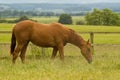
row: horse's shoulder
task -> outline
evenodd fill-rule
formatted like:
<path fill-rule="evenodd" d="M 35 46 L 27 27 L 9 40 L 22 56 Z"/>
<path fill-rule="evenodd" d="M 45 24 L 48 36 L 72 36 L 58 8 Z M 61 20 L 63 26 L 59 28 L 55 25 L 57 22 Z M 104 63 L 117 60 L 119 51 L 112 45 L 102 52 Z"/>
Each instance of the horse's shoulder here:
<path fill-rule="evenodd" d="M 64 25 L 60 23 L 54 22 L 56 23 L 52 23 L 50 24 L 52 28 L 53 27 L 60 29 L 68 30 L 69 28 Z"/>
<path fill-rule="evenodd" d="M 55 22 L 51 23 L 50 25 L 54 27 L 54 26 L 57 27 L 63 27 L 63 24 Z"/>

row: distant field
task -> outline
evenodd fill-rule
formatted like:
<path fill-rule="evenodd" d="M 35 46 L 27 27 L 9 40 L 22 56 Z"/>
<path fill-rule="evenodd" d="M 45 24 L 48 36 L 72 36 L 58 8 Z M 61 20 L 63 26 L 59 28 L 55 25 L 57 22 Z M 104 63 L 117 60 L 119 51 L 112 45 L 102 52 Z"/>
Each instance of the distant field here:
<path fill-rule="evenodd" d="M 14 24 L 2 23 L 0 23 L 0 31 L 11 31 L 14 25 Z"/>
<path fill-rule="evenodd" d="M 34 17 L 30 19 L 36 20 L 41 23 L 45 23 L 58 22 L 59 18 L 60 17 Z M 74 24 L 78 21 L 80 20 L 84 20 L 84 16 L 72 16 L 73 24 Z"/>
<path fill-rule="evenodd" d="M 75 30 L 75 31 L 80 32 L 120 32 L 120 27 L 116 26 L 97 26 L 83 25 L 65 25 L 68 27 Z M 103 43 L 110 44 L 120 44 L 120 34 L 95 34 L 95 43 L 98 44 L 105 44 Z M 11 31 L 14 25 L 15 24 L 11 24 L 3 23 L 1 24 L 0 25 L 0 31 Z M 0 36 L 0 42 L 10 42 L 10 41 L 11 34 L 0 34 L 1 38 Z M 88 38 L 89 40 L 89 34 L 79 34 L 87 40 Z"/>
<path fill-rule="evenodd" d="M 36 20 L 41 23 L 47 23 L 58 22 L 59 18 L 60 17 L 54 16 L 50 16 L 52 17 L 35 17 L 29 18 L 35 20 Z M 75 23 L 80 20 L 84 20 L 84 16 L 72 16 L 73 24 L 77 24 Z M 6 20 L 16 20 L 18 18 L 6 18 Z"/>
<path fill-rule="evenodd" d="M 69 27 L 73 29 L 78 32 L 120 32 L 120 26 L 101 26 L 87 25 L 66 25 Z"/>
<path fill-rule="evenodd" d="M 80 32 L 120 32 L 120 27 L 118 26 L 100 26 L 86 25 L 65 25 L 68 27 L 75 30 L 75 31 Z M 1 23 L 0 24 L 0 31 L 11 31 L 15 24 Z"/>

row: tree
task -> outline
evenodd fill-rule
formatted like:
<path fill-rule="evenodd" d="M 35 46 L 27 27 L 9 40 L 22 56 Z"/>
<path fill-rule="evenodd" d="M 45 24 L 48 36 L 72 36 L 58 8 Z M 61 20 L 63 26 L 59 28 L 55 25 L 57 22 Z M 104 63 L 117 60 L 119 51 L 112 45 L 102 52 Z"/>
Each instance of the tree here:
<path fill-rule="evenodd" d="M 108 10 L 107 8 L 102 10 L 94 9 L 93 12 L 89 13 L 85 16 L 85 18 L 87 22 L 87 24 L 94 25 L 120 25 L 120 17 L 118 13 L 112 12 L 109 8 Z"/>
<path fill-rule="evenodd" d="M 72 17 L 68 14 L 61 14 L 59 19 L 58 22 L 64 24 L 72 24 Z"/>
<path fill-rule="evenodd" d="M 101 14 L 102 14 L 100 10 L 96 9 L 94 9 L 92 13 L 88 13 L 85 17 L 85 18 L 87 22 L 87 24 L 94 25 L 100 25 L 102 22 Z"/>
<path fill-rule="evenodd" d="M 24 15 L 20 17 L 17 21 L 17 22 L 25 20 L 29 20 L 30 19 L 26 16 Z"/>
<path fill-rule="evenodd" d="M 118 13 L 113 12 L 109 9 L 105 8 L 107 9 L 103 9 L 102 11 L 102 15 L 101 15 L 103 19 L 102 20 L 103 23 L 101 24 L 106 25 L 118 25 L 119 23 L 120 18 Z"/>
<path fill-rule="evenodd" d="M 36 20 L 30 19 L 26 16 L 21 16 L 21 17 L 15 20 L 6 20 L 3 18 L 4 19 L 0 18 L 0 23 L 15 23 L 25 20 L 30 20 L 36 22 L 38 21 Z"/>
<path fill-rule="evenodd" d="M 26 16 L 21 16 L 20 18 L 15 20 L 16 21 L 12 21 L 12 23 L 20 22 L 21 21 L 25 20 L 29 20 L 37 22 L 38 21 L 30 19 Z"/>

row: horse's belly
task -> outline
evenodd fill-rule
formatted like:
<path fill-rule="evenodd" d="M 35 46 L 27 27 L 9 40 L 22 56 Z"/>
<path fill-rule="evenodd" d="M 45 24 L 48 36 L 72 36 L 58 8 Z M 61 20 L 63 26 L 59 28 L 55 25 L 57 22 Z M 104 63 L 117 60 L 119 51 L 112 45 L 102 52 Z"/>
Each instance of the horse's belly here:
<path fill-rule="evenodd" d="M 52 47 L 56 46 L 56 43 L 54 41 L 48 40 L 31 40 L 32 43 L 38 46 L 45 47 Z"/>
<path fill-rule="evenodd" d="M 52 34 L 48 32 L 37 32 L 33 34 L 32 35 L 30 41 L 36 45 L 38 46 L 45 47 L 53 47 L 57 45 L 57 43 L 55 35 Z"/>

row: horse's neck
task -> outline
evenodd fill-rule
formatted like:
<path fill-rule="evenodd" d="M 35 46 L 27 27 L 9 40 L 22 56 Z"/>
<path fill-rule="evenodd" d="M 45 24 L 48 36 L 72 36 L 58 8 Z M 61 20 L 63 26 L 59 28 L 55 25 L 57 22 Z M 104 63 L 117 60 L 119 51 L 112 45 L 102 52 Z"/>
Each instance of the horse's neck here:
<path fill-rule="evenodd" d="M 70 36 L 69 43 L 70 43 L 80 48 L 84 45 L 85 45 L 86 42 L 82 37 L 75 33 L 72 33 Z"/>

